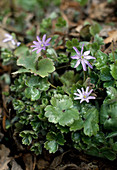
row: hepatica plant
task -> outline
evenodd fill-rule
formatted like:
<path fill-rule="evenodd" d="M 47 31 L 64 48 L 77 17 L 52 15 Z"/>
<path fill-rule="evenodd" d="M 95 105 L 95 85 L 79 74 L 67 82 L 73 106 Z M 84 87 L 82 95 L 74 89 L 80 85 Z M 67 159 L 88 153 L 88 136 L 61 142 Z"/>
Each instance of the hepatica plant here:
<path fill-rule="evenodd" d="M 36 54 L 37 53 L 41 52 L 41 50 L 46 50 L 46 47 L 50 45 L 49 42 L 51 39 L 52 38 L 48 38 L 46 41 L 46 34 L 44 34 L 42 40 L 42 42 L 39 36 L 37 36 L 38 43 L 37 41 L 33 41 L 34 45 L 30 46 L 35 48 L 31 51 L 33 51 L 37 50 Z"/>
<path fill-rule="evenodd" d="M 78 67 L 81 62 L 84 71 L 86 71 L 86 64 L 92 69 L 93 68 L 92 65 L 86 60 L 93 59 L 97 59 L 94 57 L 89 55 L 90 53 L 90 51 L 85 51 L 83 54 L 83 48 L 84 44 L 83 43 L 81 50 L 81 51 L 80 53 L 76 47 L 74 47 L 72 48 L 76 51 L 76 55 L 71 57 L 72 59 L 76 59 L 77 60 L 75 65 L 74 68 Z"/>
<path fill-rule="evenodd" d="M 74 100 L 81 99 L 80 102 L 81 104 L 83 101 L 87 101 L 85 102 L 89 103 L 89 99 L 95 99 L 95 97 L 93 96 L 89 96 L 92 92 L 94 90 L 91 89 L 88 93 L 89 87 L 87 87 L 85 92 L 83 88 L 80 89 L 82 90 L 81 92 L 78 88 L 77 91 L 79 93 L 74 93 L 74 95 L 78 96 L 74 98 Z"/>
<path fill-rule="evenodd" d="M 66 50 L 59 50 L 59 48 L 55 51 L 54 47 L 57 47 L 58 39 L 56 42 L 56 36 L 51 38 L 46 38 L 46 34 L 41 37 L 37 36 L 37 41 L 33 41 L 34 45 L 30 48 L 22 44 L 14 50 L 12 58 L 15 57 L 17 61 L 16 63 L 19 69 L 14 72 L 15 77 L 14 84 L 11 85 L 11 94 L 13 101 L 13 106 L 16 113 L 11 121 L 7 120 L 6 128 L 13 126 L 17 132 L 22 138 L 22 143 L 25 145 L 29 145 L 31 150 L 40 155 L 44 147 L 47 150 L 51 153 L 58 151 L 64 150 L 64 146 L 73 147 L 90 155 L 102 157 L 112 160 L 116 159 L 117 149 L 117 74 L 117 51 L 108 55 L 102 52 L 100 49 L 103 43 L 103 39 L 96 34 L 92 43 L 86 42 L 78 42 L 78 40 L 74 38 L 66 42 Z M 9 52 L 7 50 L 6 56 L 3 50 L 2 57 L 6 59 Z"/>

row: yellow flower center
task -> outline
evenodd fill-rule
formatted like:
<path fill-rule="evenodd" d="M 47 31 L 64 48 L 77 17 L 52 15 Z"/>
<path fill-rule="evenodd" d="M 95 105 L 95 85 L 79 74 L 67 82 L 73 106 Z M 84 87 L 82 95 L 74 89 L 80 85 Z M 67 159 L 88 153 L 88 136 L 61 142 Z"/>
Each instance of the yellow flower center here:
<path fill-rule="evenodd" d="M 42 47 L 45 45 L 41 44 Z"/>
<path fill-rule="evenodd" d="M 86 95 L 82 96 L 85 98 L 86 98 Z"/>
<path fill-rule="evenodd" d="M 85 56 L 81 56 L 81 59 L 85 58 L 83 57 Z"/>

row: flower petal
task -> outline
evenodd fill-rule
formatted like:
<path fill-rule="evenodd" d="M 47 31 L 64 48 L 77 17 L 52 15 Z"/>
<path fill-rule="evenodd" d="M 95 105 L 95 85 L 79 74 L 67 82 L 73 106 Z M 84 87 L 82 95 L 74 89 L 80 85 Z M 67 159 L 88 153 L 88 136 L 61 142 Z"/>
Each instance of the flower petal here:
<path fill-rule="evenodd" d="M 76 47 L 73 47 L 73 48 L 76 52 L 79 56 L 80 54 L 80 53 Z"/>
<path fill-rule="evenodd" d="M 78 88 L 77 90 L 80 95 L 82 95 L 82 93 Z"/>
<path fill-rule="evenodd" d="M 93 89 L 91 89 L 87 94 L 88 96 L 92 93 Z"/>
<path fill-rule="evenodd" d="M 46 44 L 52 39 L 50 38 L 48 38 L 45 43 Z"/>
<path fill-rule="evenodd" d="M 44 42 L 45 44 L 46 34 L 44 34 L 42 40 L 43 44 Z"/>
<path fill-rule="evenodd" d="M 38 47 L 35 45 L 31 45 L 33 46 L 29 46 L 32 47 Z"/>
<path fill-rule="evenodd" d="M 85 60 L 81 60 L 81 63 L 83 67 L 83 70 L 86 71 L 86 65 L 84 61 Z"/>
<path fill-rule="evenodd" d="M 89 99 L 88 97 L 85 101 L 88 103 L 89 103 Z"/>
<path fill-rule="evenodd" d="M 82 94 L 86 93 L 84 92 L 84 88 L 81 88 L 82 92 Z"/>
<path fill-rule="evenodd" d="M 97 98 L 93 96 L 89 96 L 88 99 L 95 99 Z"/>
<path fill-rule="evenodd" d="M 83 99 L 81 99 L 80 102 L 81 103 L 85 100 Z"/>
<path fill-rule="evenodd" d="M 84 56 L 85 59 L 97 59 L 95 57 L 91 56 Z"/>
<path fill-rule="evenodd" d="M 6 33 L 5 32 L 5 36 L 11 38 L 12 36 L 10 34 Z"/>
<path fill-rule="evenodd" d="M 90 51 L 86 51 L 82 54 L 85 55 L 86 55 L 86 56 L 90 54 Z"/>
<path fill-rule="evenodd" d="M 38 53 L 43 49 L 39 48 L 36 53 Z"/>
<path fill-rule="evenodd" d="M 39 36 L 37 36 L 37 40 L 38 40 L 40 44 L 41 42 L 41 40 Z"/>
<path fill-rule="evenodd" d="M 14 40 L 11 40 L 12 44 L 15 45 L 16 44 Z"/>
<path fill-rule="evenodd" d="M 75 94 L 74 95 L 79 96 L 81 95 L 77 93 L 73 93 Z"/>
<path fill-rule="evenodd" d="M 34 51 L 38 49 L 39 48 L 35 48 L 31 51 Z"/>
<path fill-rule="evenodd" d="M 86 60 L 84 60 L 85 63 L 92 69 L 93 69 L 93 66 Z"/>
<path fill-rule="evenodd" d="M 49 46 L 51 44 L 49 43 L 48 43 L 43 46 Z"/>
<path fill-rule="evenodd" d="M 78 55 L 74 55 L 76 56 L 71 56 L 72 59 L 79 59 Z"/>
<path fill-rule="evenodd" d="M 75 97 L 74 100 L 81 99 L 81 97 Z"/>
<path fill-rule="evenodd" d="M 39 42 L 35 41 L 32 42 L 36 45 L 41 44 Z"/>
<path fill-rule="evenodd" d="M 75 64 L 74 68 L 78 67 L 79 63 L 80 65 L 80 60 L 77 60 L 76 65 Z"/>
<path fill-rule="evenodd" d="M 88 93 L 89 87 L 89 85 L 86 89 L 86 93 Z"/>
<path fill-rule="evenodd" d="M 21 42 L 17 42 L 17 46 L 18 48 L 21 44 Z"/>
<path fill-rule="evenodd" d="M 83 55 L 84 44 L 83 43 L 81 50 L 81 55 Z"/>
<path fill-rule="evenodd" d="M 2 41 L 5 42 L 12 41 L 8 38 L 7 38 Z"/>

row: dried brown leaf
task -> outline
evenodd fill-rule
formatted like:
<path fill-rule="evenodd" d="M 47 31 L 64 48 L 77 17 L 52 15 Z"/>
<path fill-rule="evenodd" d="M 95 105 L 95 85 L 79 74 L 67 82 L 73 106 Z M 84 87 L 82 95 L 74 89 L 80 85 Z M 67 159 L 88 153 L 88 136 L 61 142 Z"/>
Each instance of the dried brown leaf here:
<path fill-rule="evenodd" d="M 70 151 L 66 151 L 68 152 L 65 152 L 62 154 L 56 157 L 55 157 L 50 166 L 50 169 L 54 169 L 59 165 L 61 164 L 62 160 L 64 155 Z"/>
<path fill-rule="evenodd" d="M 26 154 L 23 156 L 23 160 L 25 164 L 26 168 L 26 170 L 33 170 L 33 160 L 31 159 L 33 159 L 31 154 Z"/>
<path fill-rule="evenodd" d="M 109 16 L 109 15 L 113 13 L 114 9 L 110 7 L 107 5 L 107 0 L 106 2 L 98 3 L 100 4 L 95 4 L 93 3 L 89 11 L 89 14 L 90 18 L 94 19 L 103 20 L 104 20 L 104 18 Z"/>
<path fill-rule="evenodd" d="M 48 169 L 49 165 L 49 162 L 43 159 L 39 159 L 37 163 L 37 166 L 39 170 L 44 170 Z"/>
<path fill-rule="evenodd" d="M 19 164 L 14 160 L 12 160 L 10 164 L 11 164 L 12 167 L 11 170 L 23 170 Z"/>
<path fill-rule="evenodd" d="M 116 42 L 117 40 L 117 30 L 113 30 L 109 32 L 108 33 L 109 37 L 104 40 L 105 45 L 106 44 L 109 43 L 113 41 Z"/>
<path fill-rule="evenodd" d="M 6 145 L 1 144 L 0 147 L 0 170 L 5 170 L 9 169 L 7 165 L 10 161 L 12 159 L 9 157 L 8 156 L 10 152 L 10 150 L 9 149 L 4 146 Z"/>

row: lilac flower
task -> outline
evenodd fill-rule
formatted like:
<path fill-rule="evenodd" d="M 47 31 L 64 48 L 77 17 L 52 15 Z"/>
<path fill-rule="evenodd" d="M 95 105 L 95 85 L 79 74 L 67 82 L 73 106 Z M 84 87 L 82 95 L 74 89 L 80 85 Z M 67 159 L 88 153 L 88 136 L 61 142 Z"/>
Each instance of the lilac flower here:
<path fill-rule="evenodd" d="M 11 42 L 15 47 L 15 45 L 18 46 L 22 43 L 20 42 L 15 42 L 15 40 L 14 40 L 12 35 L 6 33 L 5 36 L 7 37 L 2 41 L 5 43 L 11 41 Z"/>
<path fill-rule="evenodd" d="M 5 36 L 6 38 L 2 41 L 6 43 L 7 42 L 11 41 L 11 42 L 14 46 L 16 44 L 14 40 L 12 35 L 8 34 L 5 34 Z"/>
<path fill-rule="evenodd" d="M 18 42 L 16 44 L 18 48 L 20 46 L 21 42 Z"/>
<path fill-rule="evenodd" d="M 95 99 L 95 97 L 94 96 L 89 96 L 92 93 L 93 89 L 90 90 L 88 93 L 89 87 L 86 88 L 86 93 L 82 87 L 81 90 L 77 89 L 77 91 L 78 93 L 74 93 L 74 95 L 76 95 L 77 97 L 74 98 L 74 100 L 81 99 L 80 101 L 81 104 L 83 101 L 86 101 L 87 103 L 89 103 L 89 99 Z M 81 90 L 82 90 L 82 91 Z"/>
<path fill-rule="evenodd" d="M 49 42 L 51 39 L 52 38 L 48 38 L 46 41 L 46 34 L 44 34 L 42 38 L 42 42 L 41 40 L 38 35 L 37 38 L 38 41 L 33 41 L 33 42 L 35 45 L 30 46 L 35 48 L 31 51 L 33 51 L 37 50 L 36 54 L 37 53 L 41 52 L 41 50 L 46 50 L 46 46 L 49 46 L 50 45 Z"/>
<path fill-rule="evenodd" d="M 86 63 L 92 70 L 93 66 L 86 60 L 93 59 L 97 59 L 94 57 L 89 55 L 90 53 L 90 51 L 86 51 L 83 53 L 84 44 L 83 43 L 81 50 L 81 51 L 80 53 L 76 47 L 73 47 L 73 48 L 76 52 L 77 54 L 76 55 L 71 57 L 72 59 L 76 59 L 77 61 L 75 66 L 74 67 L 74 68 L 78 67 L 78 66 L 81 62 L 84 71 L 86 71 Z"/>

